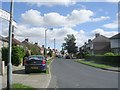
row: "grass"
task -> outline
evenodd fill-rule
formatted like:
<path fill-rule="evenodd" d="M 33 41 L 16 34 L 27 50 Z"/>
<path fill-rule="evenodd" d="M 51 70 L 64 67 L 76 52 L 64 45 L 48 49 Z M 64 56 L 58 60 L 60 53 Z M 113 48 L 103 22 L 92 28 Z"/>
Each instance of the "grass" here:
<path fill-rule="evenodd" d="M 15 83 L 13 84 L 12 85 L 12 90 L 38 90 L 30 86 L 24 85 L 19 83 Z M 7 90 L 7 88 L 3 88 L 5 89 L 1 89 L 3 90 Z"/>
<path fill-rule="evenodd" d="M 91 66 L 93 67 L 106 69 L 111 68 L 111 66 L 103 64 L 92 62 L 94 61 L 90 61 L 80 60 L 74 60 L 79 63 L 80 63 Z"/>
<path fill-rule="evenodd" d="M 52 61 L 52 59 L 48 59 L 50 60 L 47 60 L 47 65 L 48 67 L 46 71 L 46 74 L 49 74 L 49 67 Z"/>

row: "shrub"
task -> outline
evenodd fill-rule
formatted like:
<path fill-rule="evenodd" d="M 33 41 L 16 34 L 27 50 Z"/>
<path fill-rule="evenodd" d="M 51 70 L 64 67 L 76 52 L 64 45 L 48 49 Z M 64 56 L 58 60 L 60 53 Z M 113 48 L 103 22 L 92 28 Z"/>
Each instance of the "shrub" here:
<path fill-rule="evenodd" d="M 25 54 L 25 52 L 23 48 L 18 46 L 13 46 L 12 49 L 12 64 L 16 66 L 17 66 L 21 63 L 22 63 L 23 58 Z"/>
<path fill-rule="evenodd" d="M 105 52 L 104 56 L 114 56 L 114 53 L 110 52 L 106 53 Z"/>
<path fill-rule="evenodd" d="M 12 57 L 11 55 L 12 63 L 13 65 L 18 66 L 21 62 L 22 64 L 22 60 L 25 54 L 25 52 L 23 48 L 18 46 L 12 46 Z M 2 60 L 5 61 L 5 65 L 7 65 L 8 61 L 8 46 L 7 48 L 3 47 L 2 50 Z"/>
<path fill-rule="evenodd" d="M 8 61 L 8 47 L 3 47 L 2 50 L 2 61 L 5 61 L 5 65 L 7 65 Z"/>

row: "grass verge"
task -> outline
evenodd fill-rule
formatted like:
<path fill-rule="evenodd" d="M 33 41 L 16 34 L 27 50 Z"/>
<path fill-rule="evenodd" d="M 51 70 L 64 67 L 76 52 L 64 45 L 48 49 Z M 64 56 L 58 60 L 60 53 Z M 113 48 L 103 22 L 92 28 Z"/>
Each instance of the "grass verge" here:
<path fill-rule="evenodd" d="M 47 67 L 48 65 L 46 72 L 46 74 L 49 74 L 49 68 L 51 67 L 49 67 L 52 61 L 52 59 L 48 59 L 50 60 L 47 60 Z"/>
<path fill-rule="evenodd" d="M 79 60 L 74 60 L 79 63 L 80 63 L 94 67 L 99 68 L 106 69 L 111 68 L 111 66 L 103 64 L 96 63 L 92 61 Z"/>
<path fill-rule="evenodd" d="M 19 83 L 15 83 L 13 84 L 12 85 L 12 90 L 38 90 L 30 86 L 24 85 Z M 1 89 L 3 90 L 7 90 L 7 88 L 3 88 L 5 89 Z"/>

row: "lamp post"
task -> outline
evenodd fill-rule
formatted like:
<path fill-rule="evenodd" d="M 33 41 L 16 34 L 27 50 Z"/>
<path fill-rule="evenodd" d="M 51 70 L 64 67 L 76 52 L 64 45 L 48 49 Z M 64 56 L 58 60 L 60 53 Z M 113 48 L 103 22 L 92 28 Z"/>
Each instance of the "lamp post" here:
<path fill-rule="evenodd" d="M 45 30 L 45 44 L 44 51 L 44 55 L 46 58 L 46 54 L 47 42 L 47 30 L 50 29 L 48 30 L 53 30 L 53 28 L 48 28 L 46 29 Z"/>
<path fill-rule="evenodd" d="M 56 41 L 54 37 L 54 50 L 56 49 L 55 45 L 56 47 Z"/>
<path fill-rule="evenodd" d="M 9 28 L 9 53 L 8 51 L 9 54 L 8 59 L 7 72 L 7 90 L 11 90 L 9 89 L 12 88 L 12 68 L 11 59 L 11 55 L 12 49 L 11 51 L 12 41 L 12 31 L 13 27 L 12 29 L 13 17 L 13 9 L 14 3 L 13 5 L 13 0 L 11 0 L 10 9 L 10 15 Z"/>

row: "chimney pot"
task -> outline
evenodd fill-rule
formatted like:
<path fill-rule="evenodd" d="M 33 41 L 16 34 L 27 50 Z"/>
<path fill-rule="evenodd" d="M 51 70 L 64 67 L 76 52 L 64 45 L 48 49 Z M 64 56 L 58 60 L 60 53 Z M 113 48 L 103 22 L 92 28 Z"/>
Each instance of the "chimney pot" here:
<path fill-rule="evenodd" d="M 38 45 L 37 41 L 35 44 Z"/>
<path fill-rule="evenodd" d="M 14 38 L 14 34 L 12 34 L 12 38 Z"/>
<path fill-rule="evenodd" d="M 28 42 L 28 38 L 24 40 L 26 41 L 27 42 Z"/>
<path fill-rule="evenodd" d="M 95 35 L 96 39 L 100 34 L 98 33 L 96 33 Z"/>

